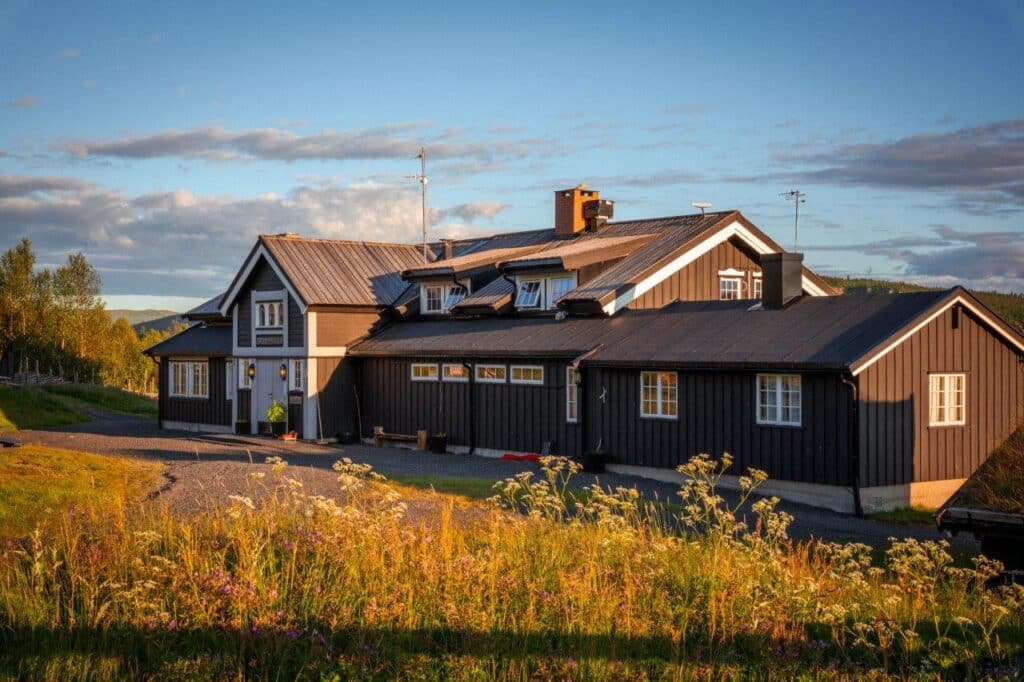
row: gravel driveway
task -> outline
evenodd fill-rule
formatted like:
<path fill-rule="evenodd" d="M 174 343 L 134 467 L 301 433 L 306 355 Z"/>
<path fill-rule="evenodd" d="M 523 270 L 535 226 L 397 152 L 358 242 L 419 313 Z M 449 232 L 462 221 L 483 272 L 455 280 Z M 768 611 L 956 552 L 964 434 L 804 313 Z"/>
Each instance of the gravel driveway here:
<path fill-rule="evenodd" d="M 24 442 L 108 454 L 156 459 L 165 462 L 168 487 L 157 497 L 178 510 L 197 509 L 225 499 L 228 494 L 251 494 L 254 488 L 248 474 L 268 456 L 278 455 L 290 463 L 290 475 L 302 481 L 308 491 L 329 496 L 337 489 L 332 464 L 342 457 L 369 464 L 382 475 L 416 475 L 477 478 L 498 481 L 526 470 L 539 471 L 538 464 L 452 454 L 434 455 L 403 449 L 363 446 L 320 446 L 309 443 L 290 443 L 250 437 L 200 438 L 186 432 L 160 431 L 152 420 L 98 410 L 91 412 L 92 422 L 50 429 L 20 431 L 14 436 Z M 779 507 L 795 516 L 790 535 L 798 539 L 818 538 L 840 541 L 855 541 L 883 547 L 889 537 L 941 538 L 934 526 L 923 524 L 898 524 L 855 517 L 784 501 Z M 627 475 L 607 473 L 599 475 L 580 475 L 574 479 L 576 485 L 585 486 L 597 481 L 603 486 L 637 487 L 645 496 L 666 501 L 676 501 L 676 485 Z M 956 551 L 978 552 L 978 544 L 969 537 L 954 538 Z M 722 493 L 729 500 L 735 499 L 733 492 Z"/>

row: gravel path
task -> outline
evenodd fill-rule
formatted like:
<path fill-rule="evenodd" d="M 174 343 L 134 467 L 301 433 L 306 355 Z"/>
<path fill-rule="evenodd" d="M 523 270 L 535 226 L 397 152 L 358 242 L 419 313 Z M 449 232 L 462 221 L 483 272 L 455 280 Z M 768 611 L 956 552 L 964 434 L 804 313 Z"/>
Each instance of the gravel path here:
<path fill-rule="evenodd" d="M 386 475 L 412 475 L 477 478 L 498 481 L 524 471 L 540 471 L 538 464 L 450 454 L 434 455 L 403 449 L 363 446 L 320 446 L 309 443 L 289 443 L 257 438 L 198 439 L 194 433 L 159 431 L 153 421 L 95 409 L 89 423 L 44 430 L 19 431 L 16 437 L 24 442 L 108 454 L 156 459 L 165 462 L 169 486 L 157 498 L 177 510 L 200 509 L 224 500 L 230 494 L 252 495 L 256 491 L 248 474 L 269 456 L 279 456 L 289 462 L 289 475 L 302 481 L 307 491 L 331 496 L 336 490 L 336 475 L 330 467 L 343 456 L 372 465 L 374 470 Z M 795 517 L 790 534 L 798 539 L 818 538 L 840 541 L 855 541 L 883 547 L 889 537 L 941 538 L 934 526 L 923 524 L 898 524 L 854 517 L 785 501 L 780 507 Z M 607 473 L 598 476 L 580 475 L 573 480 L 581 487 L 597 482 L 606 487 L 637 487 L 645 497 L 676 501 L 676 485 L 638 477 Z M 978 552 L 978 544 L 969 537 L 954 538 L 956 551 Z M 736 497 L 727 491 L 722 495 L 731 501 Z M 226 441 L 244 440 L 247 446 Z"/>

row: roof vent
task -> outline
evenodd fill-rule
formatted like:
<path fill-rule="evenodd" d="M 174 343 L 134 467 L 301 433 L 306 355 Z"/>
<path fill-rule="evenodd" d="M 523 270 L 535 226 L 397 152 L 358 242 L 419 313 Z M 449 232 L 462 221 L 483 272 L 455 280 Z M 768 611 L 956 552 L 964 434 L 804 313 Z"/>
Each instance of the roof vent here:
<path fill-rule="evenodd" d="M 583 206 L 583 214 L 585 222 L 585 229 L 590 232 L 595 232 L 600 230 L 614 215 L 614 201 L 603 199 L 596 199 L 586 202 Z"/>

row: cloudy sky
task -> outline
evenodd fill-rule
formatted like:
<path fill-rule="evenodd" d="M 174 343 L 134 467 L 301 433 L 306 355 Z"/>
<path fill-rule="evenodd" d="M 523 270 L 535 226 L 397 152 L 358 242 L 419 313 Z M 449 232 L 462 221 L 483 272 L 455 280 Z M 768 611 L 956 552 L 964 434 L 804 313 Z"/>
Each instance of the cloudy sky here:
<path fill-rule="evenodd" d="M 1008 1 L 969 3 L 804 3 L 506 3 L 489 10 L 490 3 L 238 3 L 102 3 L 0 3 L 0 248 L 29 235 L 46 266 L 82 249 L 102 273 L 104 293 L 112 306 L 182 308 L 223 290 L 258 233 L 289 231 L 334 238 L 416 241 L 420 231 L 416 152 L 427 147 L 431 237 L 551 226 L 552 190 L 585 182 L 616 202 L 617 219 L 691 213 L 694 200 L 741 210 L 782 244 L 793 244 L 792 207 L 778 193 L 797 187 L 805 193 L 799 246 L 822 273 L 863 274 L 1024 292 L 1024 3 Z"/>

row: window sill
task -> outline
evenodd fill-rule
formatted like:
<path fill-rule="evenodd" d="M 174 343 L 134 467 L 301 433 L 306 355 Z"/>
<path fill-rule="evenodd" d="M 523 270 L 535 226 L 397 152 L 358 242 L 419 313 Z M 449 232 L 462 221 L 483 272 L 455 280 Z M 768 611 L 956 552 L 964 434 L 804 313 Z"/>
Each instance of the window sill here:
<path fill-rule="evenodd" d="M 662 415 L 647 415 L 641 414 L 641 419 L 661 421 L 678 421 L 678 416 Z"/>
<path fill-rule="evenodd" d="M 768 428 L 795 429 L 804 429 L 804 425 L 802 423 L 798 424 L 766 422 L 758 422 L 755 424 L 759 427 Z"/>
<path fill-rule="evenodd" d="M 967 426 L 967 422 L 961 422 L 957 423 L 941 423 L 929 424 L 927 428 L 931 429 L 963 428 Z"/>

